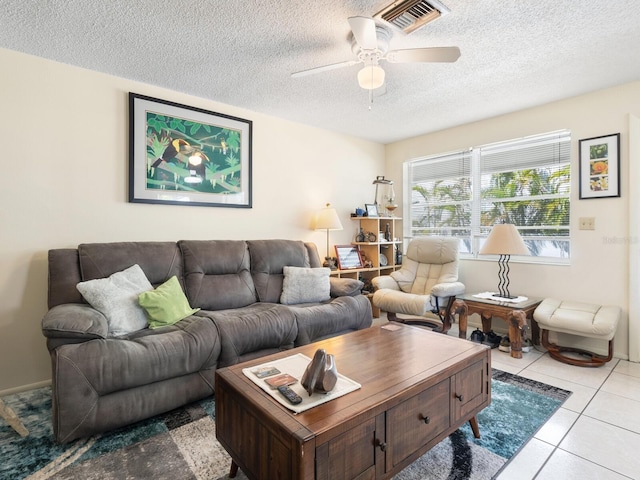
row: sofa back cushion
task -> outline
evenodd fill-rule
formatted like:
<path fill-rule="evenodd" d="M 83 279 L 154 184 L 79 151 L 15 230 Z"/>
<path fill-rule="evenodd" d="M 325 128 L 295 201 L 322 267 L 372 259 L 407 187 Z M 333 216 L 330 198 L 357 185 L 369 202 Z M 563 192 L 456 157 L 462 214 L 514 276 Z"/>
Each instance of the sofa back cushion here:
<path fill-rule="evenodd" d="M 188 241 L 183 240 L 178 243 L 183 256 L 185 285 L 187 297 L 192 308 L 200 308 L 204 310 L 218 310 L 245 307 L 257 301 L 256 293 L 253 280 L 250 272 L 250 260 L 247 242 L 243 241 L 222 240 Z"/>
<path fill-rule="evenodd" d="M 321 262 L 315 244 L 284 240 L 256 240 L 251 242 L 237 241 L 182 241 L 177 244 L 173 242 L 129 242 L 82 244 L 76 249 L 53 249 L 49 251 L 49 308 L 66 303 L 83 303 L 84 299 L 76 288 L 77 283 L 100 278 L 106 278 L 137 263 L 155 288 L 176 275 L 187 296 L 192 307 L 213 310 L 243 306 L 256 302 L 259 297 L 261 301 L 277 303 L 282 292 L 283 266 L 321 267 Z M 251 259 L 254 263 L 250 268 L 248 246 L 252 247 Z M 228 276 L 236 276 L 233 284 L 227 284 Z M 186 279 L 189 274 L 190 278 L 188 286 Z"/>
<path fill-rule="evenodd" d="M 284 266 L 305 267 L 311 267 L 308 249 L 303 241 L 279 240 L 253 240 L 248 242 L 251 259 L 251 272 L 259 301 L 264 302 L 279 303 L 282 291 L 284 277 L 283 270 Z"/>
<path fill-rule="evenodd" d="M 87 281 L 102 278 L 106 278 L 113 274 L 124 270 L 135 264 L 140 266 L 150 283 L 155 287 L 165 282 L 175 274 L 182 283 L 182 258 L 178 247 L 175 242 L 115 242 L 113 243 L 100 243 L 82 244 L 78 246 L 78 251 L 82 280 Z"/>

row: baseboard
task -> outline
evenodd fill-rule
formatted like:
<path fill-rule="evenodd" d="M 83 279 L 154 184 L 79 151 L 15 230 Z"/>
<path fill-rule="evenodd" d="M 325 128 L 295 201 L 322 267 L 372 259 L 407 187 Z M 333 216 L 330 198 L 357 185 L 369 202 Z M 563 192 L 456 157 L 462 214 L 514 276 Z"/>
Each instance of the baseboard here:
<path fill-rule="evenodd" d="M 47 380 L 43 381 L 30 384 L 8 389 L 0 391 L 0 397 L 13 394 L 20 393 L 25 391 L 32 390 L 38 388 L 49 386 L 51 385 L 51 380 Z"/>

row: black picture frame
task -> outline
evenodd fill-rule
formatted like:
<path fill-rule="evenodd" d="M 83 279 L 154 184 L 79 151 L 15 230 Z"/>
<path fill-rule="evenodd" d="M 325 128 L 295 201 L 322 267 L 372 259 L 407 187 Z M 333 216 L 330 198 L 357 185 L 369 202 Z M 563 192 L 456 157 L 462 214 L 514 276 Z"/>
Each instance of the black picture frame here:
<path fill-rule="evenodd" d="M 159 204 L 218 207 L 252 208 L 252 121 L 232 116 L 130 92 L 129 101 L 130 152 L 129 159 L 129 202 Z"/>
<path fill-rule="evenodd" d="M 584 199 L 620 197 L 620 133 L 579 140 L 579 198 Z"/>
<path fill-rule="evenodd" d="M 356 269 L 364 267 L 360 251 L 358 247 L 354 245 L 335 245 L 335 249 L 338 262 L 338 266 L 340 270 Z"/>

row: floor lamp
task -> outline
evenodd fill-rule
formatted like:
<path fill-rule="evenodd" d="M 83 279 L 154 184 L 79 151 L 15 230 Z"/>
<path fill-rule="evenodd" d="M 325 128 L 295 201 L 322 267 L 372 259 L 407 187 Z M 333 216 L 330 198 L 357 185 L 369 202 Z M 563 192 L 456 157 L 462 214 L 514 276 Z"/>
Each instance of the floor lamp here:
<path fill-rule="evenodd" d="M 332 230 L 342 230 L 343 228 L 337 213 L 335 209 L 330 207 L 330 203 L 327 203 L 325 208 L 318 212 L 315 223 L 315 230 L 326 230 L 326 255 L 324 265 L 322 266 L 331 268 L 333 270 L 337 269 L 336 262 L 331 256 L 329 248 L 329 232 Z"/>
<path fill-rule="evenodd" d="M 499 291 L 497 294 L 493 294 L 494 297 L 512 299 L 517 297 L 510 295 L 509 288 L 509 267 L 508 263 L 511 255 L 531 255 L 518 231 L 513 224 L 495 224 L 478 254 L 489 255 L 491 254 L 500 256 L 498 261 L 499 269 L 498 275 L 499 279 L 498 287 Z"/>

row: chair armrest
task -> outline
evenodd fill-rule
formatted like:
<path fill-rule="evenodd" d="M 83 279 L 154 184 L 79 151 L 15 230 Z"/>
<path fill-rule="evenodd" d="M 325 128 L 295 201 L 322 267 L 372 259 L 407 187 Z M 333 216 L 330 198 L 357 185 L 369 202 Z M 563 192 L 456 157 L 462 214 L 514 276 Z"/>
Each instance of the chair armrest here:
<path fill-rule="evenodd" d="M 388 275 L 374 277 L 371 281 L 374 287 L 374 290 L 387 289 L 399 291 L 400 289 L 397 281 L 392 277 Z"/>
<path fill-rule="evenodd" d="M 92 339 L 107 338 L 108 332 L 108 326 L 106 317 L 101 313 L 88 305 L 80 304 L 63 304 L 54 307 L 47 312 L 42 321 L 42 331 L 44 336 L 48 338 L 62 338 L 91 340 Z"/>
<path fill-rule="evenodd" d="M 465 285 L 460 282 L 452 282 L 450 283 L 443 283 L 434 285 L 431 290 L 431 294 L 438 297 L 448 297 L 460 295 L 465 292 Z"/>
<path fill-rule="evenodd" d="M 364 285 L 362 281 L 354 279 L 348 278 L 340 278 L 330 277 L 330 295 L 332 298 L 336 298 L 344 296 L 353 296 L 361 294 L 362 289 Z"/>

